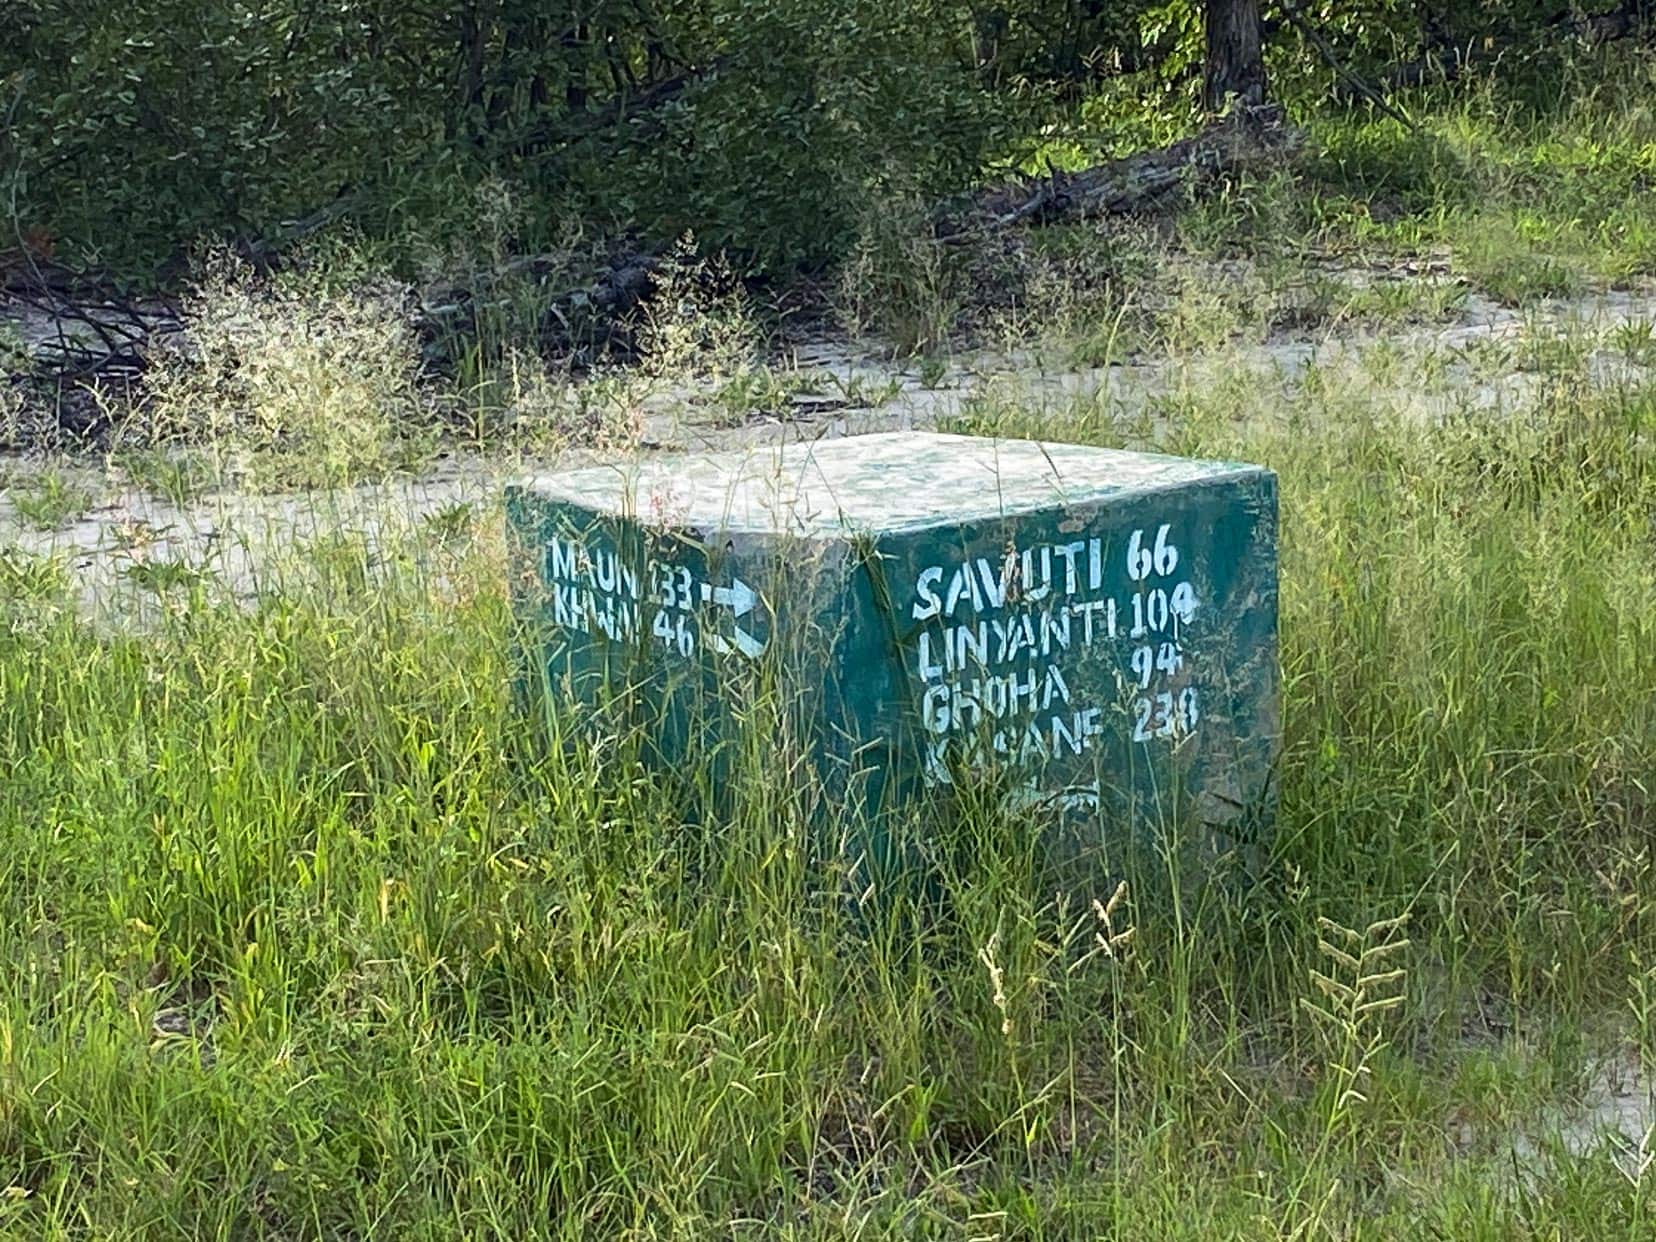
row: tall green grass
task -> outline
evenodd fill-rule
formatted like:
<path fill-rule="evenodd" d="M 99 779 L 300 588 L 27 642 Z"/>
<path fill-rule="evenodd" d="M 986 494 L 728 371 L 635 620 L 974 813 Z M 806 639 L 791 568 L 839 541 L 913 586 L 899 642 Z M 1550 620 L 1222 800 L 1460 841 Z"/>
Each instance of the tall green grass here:
<path fill-rule="evenodd" d="M 1647 47 L 1613 45 L 1563 61 L 1544 72 L 1468 74 L 1458 81 L 1405 92 L 1396 101 L 1408 113 L 1408 123 L 1366 108 L 1327 108 L 1319 96 L 1291 104 L 1307 131 L 1308 152 L 1298 167 L 1251 176 L 1223 193 L 1192 204 L 1179 220 L 1178 239 L 1195 250 L 1271 256 L 1356 255 L 1382 262 L 1406 254 L 1446 250 L 1455 275 L 1499 302 L 1521 305 L 1602 285 L 1640 285 L 1656 272 L 1656 211 L 1649 188 L 1656 165 L 1656 61 Z"/>
<path fill-rule="evenodd" d="M 1631 1236 L 1652 1226 L 1649 1182 L 1547 1143 L 1593 1052 L 1640 1036 L 1625 1017 L 1656 961 L 1650 779 L 1656 754 L 1656 396 L 1648 389 L 1544 393 L 1525 409 L 1429 426 L 1388 411 L 1357 388 L 1307 383 L 1270 418 L 1239 419 L 1236 391 L 1178 392 L 1168 402 L 1172 448 L 1263 461 L 1282 474 L 1284 720 L 1281 815 L 1269 864 L 1253 882 L 1170 892 L 1156 860 L 1057 893 L 1042 887 L 1028 823 L 973 805 L 945 819 L 935 902 L 858 902 L 849 875 L 810 863 L 811 805 L 759 716 L 719 802 L 639 767 L 632 743 L 519 712 L 512 699 L 513 630 L 499 529 L 318 540 L 265 567 L 257 600 L 226 601 L 210 576 L 173 589 L 143 627 L 85 620 L 65 566 L 0 555 L 0 1232 L 13 1237 L 1457 1237 Z M 1102 404 L 974 408 L 976 431 L 1129 442 Z M 1521 1161 L 1510 1140 L 1538 1131 Z"/>

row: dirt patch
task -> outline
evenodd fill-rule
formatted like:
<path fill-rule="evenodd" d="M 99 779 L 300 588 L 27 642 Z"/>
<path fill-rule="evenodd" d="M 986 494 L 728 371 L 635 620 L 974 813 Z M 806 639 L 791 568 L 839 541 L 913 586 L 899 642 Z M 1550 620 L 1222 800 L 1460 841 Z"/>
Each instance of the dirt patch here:
<path fill-rule="evenodd" d="M 735 419 L 718 414 L 711 394 L 690 383 L 657 390 L 644 401 L 639 422 L 643 451 L 722 449 L 951 424 L 996 401 L 1033 411 L 1060 411 L 1090 402 L 1100 419 L 1139 423 L 1152 441 L 1181 395 L 1248 390 L 1250 404 L 1238 417 L 1268 417 L 1310 383 L 1341 383 L 1370 402 L 1433 422 L 1460 412 L 1515 408 L 1561 378 L 1594 389 L 1649 383 L 1656 348 L 1634 348 L 1656 320 L 1656 291 L 1614 291 L 1518 311 L 1472 296 L 1449 324 L 1311 334 L 1278 333 L 1261 344 L 1232 344 L 1182 357 L 1144 357 L 1098 366 L 1074 366 L 1042 349 L 974 351 L 944 362 L 893 362 L 843 343 L 801 346 L 787 364 L 796 376 L 777 401 Z M 449 457 L 415 474 L 339 490 L 260 495 L 222 489 L 183 505 L 148 494 L 98 458 L 59 460 L 49 467 L 94 498 L 86 510 L 45 525 L 24 515 L 23 499 L 44 468 L 37 460 L 0 457 L 0 547 L 59 559 L 71 569 L 89 609 L 121 609 L 191 575 L 212 575 L 238 594 L 254 589 L 261 564 L 277 552 L 325 533 L 353 533 L 372 541 L 380 531 L 494 507 L 503 478 L 594 460 L 591 452 L 572 452 L 553 459 L 481 455 Z"/>

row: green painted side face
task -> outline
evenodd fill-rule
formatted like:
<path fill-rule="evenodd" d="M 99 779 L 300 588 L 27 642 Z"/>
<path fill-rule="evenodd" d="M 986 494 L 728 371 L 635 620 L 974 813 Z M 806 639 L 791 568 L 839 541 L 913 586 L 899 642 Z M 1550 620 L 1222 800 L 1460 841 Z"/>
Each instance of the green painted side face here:
<path fill-rule="evenodd" d="M 507 490 L 508 520 L 517 540 L 519 605 L 545 638 L 537 662 L 557 694 L 582 705 L 623 697 L 649 719 L 660 759 L 670 763 L 693 741 L 717 741 L 759 686 L 786 694 L 827 786 L 863 810 L 947 797 L 968 783 L 992 782 L 1002 798 L 1053 825 L 1053 849 L 1107 845 L 1112 836 L 1198 823 L 1217 845 L 1252 838 L 1270 821 L 1278 735 L 1275 476 L 1259 468 L 1052 444 L 899 432 L 766 450 L 586 470 L 526 481 Z"/>

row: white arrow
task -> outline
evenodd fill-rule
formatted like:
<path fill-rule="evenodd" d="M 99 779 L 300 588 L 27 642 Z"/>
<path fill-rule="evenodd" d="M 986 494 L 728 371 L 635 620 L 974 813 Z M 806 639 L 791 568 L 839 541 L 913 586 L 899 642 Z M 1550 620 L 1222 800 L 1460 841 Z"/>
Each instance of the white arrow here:
<path fill-rule="evenodd" d="M 716 587 L 706 583 L 701 584 L 702 599 L 731 609 L 734 617 L 740 618 L 753 611 L 759 600 L 757 593 L 739 578 L 733 578 L 731 587 Z M 729 640 L 716 633 L 708 635 L 708 643 L 717 651 L 724 653 L 738 651 L 750 658 L 757 658 L 764 650 L 765 642 L 736 625 L 733 629 L 733 638 Z"/>
<path fill-rule="evenodd" d="M 735 626 L 733 639 L 727 641 L 722 635 L 712 634 L 708 636 L 709 644 L 717 651 L 724 653 L 738 651 L 750 658 L 758 658 L 765 649 L 765 642 L 743 630 L 740 626 Z"/>
<path fill-rule="evenodd" d="M 701 584 L 701 592 L 703 600 L 731 608 L 735 617 L 741 617 L 752 611 L 758 601 L 758 594 L 739 578 L 733 578 L 731 587 L 715 587 L 707 583 Z"/>

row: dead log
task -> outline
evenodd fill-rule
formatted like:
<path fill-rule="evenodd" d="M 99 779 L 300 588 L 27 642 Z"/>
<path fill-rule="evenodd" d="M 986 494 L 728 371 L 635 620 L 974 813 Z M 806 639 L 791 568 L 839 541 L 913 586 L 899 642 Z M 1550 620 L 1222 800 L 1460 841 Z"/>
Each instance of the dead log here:
<path fill-rule="evenodd" d="M 1156 208 L 1175 195 L 1246 172 L 1260 172 L 1289 163 L 1303 147 L 1303 134 L 1288 122 L 1280 105 L 1237 108 L 1191 137 L 1159 149 L 1139 153 L 1073 173 L 1062 172 L 985 191 L 964 206 L 952 205 L 941 210 L 935 225 L 937 239 L 946 244 L 958 244 L 1016 224 L 1044 224 L 1142 212 Z"/>
<path fill-rule="evenodd" d="M 620 245 L 591 269 L 574 273 L 567 256 L 521 256 L 498 267 L 432 284 L 419 292 L 414 310 L 415 325 L 423 340 L 426 362 L 441 371 L 451 364 L 450 351 L 476 339 L 480 322 L 490 315 L 520 316 L 526 301 L 537 308 L 539 320 L 532 343 L 542 355 L 563 357 L 580 368 L 609 353 L 629 353 L 632 312 L 650 295 L 659 261 L 654 251 Z"/>

